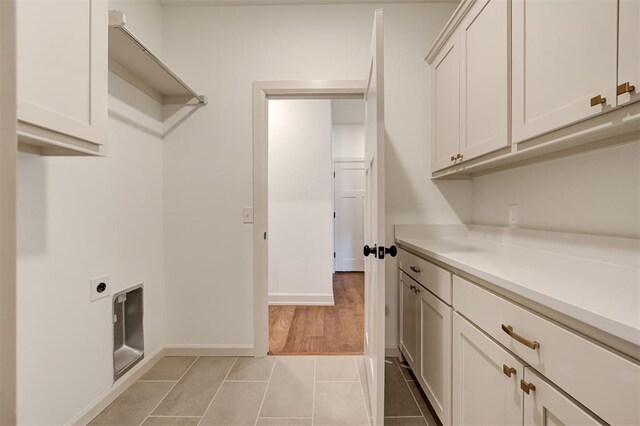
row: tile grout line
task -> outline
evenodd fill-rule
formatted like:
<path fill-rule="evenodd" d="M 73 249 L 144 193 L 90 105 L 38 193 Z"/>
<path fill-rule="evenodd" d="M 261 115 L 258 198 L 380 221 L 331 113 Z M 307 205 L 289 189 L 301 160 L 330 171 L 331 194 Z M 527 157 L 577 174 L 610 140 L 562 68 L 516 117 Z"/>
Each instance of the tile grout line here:
<path fill-rule="evenodd" d="M 357 375 L 360 383 L 360 389 L 364 404 L 365 414 L 368 420 L 368 423 L 371 424 L 369 413 L 367 409 L 367 403 L 365 395 L 361 376 L 359 371 L 358 362 L 355 356 L 353 358 L 356 370 Z"/>
<path fill-rule="evenodd" d="M 314 424 L 315 410 L 315 406 L 316 400 L 315 402 L 316 386 L 317 364 L 317 356 L 314 356 L 314 371 L 313 380 L 312 401 L 312 405 L 311 422 L 311 426 L 315 425 Z"/>
<path fill-rule="evenodd" d="M 430 426 L 426 419 L 425 413 L 424 413 L 417 400 L 417 399 L 408 383 L 410 381 L 405 379 L 404 381 L 414 401 L 417 406 L 419 411 L 422 415 L 422 417 L 424 421 L 427 426 Z M 402 376 L 404 379 L 404 376 L 402 372 L 398 363 L 398 358 L 395 358 L 395 363 L 399 371 L 399 372 Z"/>
<path fill-rule="evenodd" d="M 260 418 L 260 416 L 263 406 L 270 384 L 276 365 L 278 361 L 278 356 L 274 357 L 275 360 L 267 382 L 267 384 L 258 412 L 254 426 L 257 426 L 258 421 Z"/>
<path fill-rule="evenodd" d="M 201 418 L 201 416 L 190 416 L 186 415 L 180 416 L 159 415 L 150 415 L 149 418 Z"/>
<path fill-rule="evenodd" d="M 186 374 L 192 367 L 197 361 L 200 357 L 198 355 L 195 359 L 178 379 L 169 389 L 167 392 L 158 403 L 153 408 L 150 412 L 140 424 L 141 425 L 145 422 L 164 400 L 166 397 Z"/>
<path fill-rule="evenodd" d="M 230 383 L 268 383 L 268 380 L 228 380 L 228 379 L 223 382 Z"/>
<path fill-rule="evenodd" d="M 224 384 L 231 371 L 235 365 L 239 357 L 235 357 L 233 362 L 230 367 L 215 393 L 214 394 L 211 400 L 205 409 L 202 416 L 196 426 L 199 426 L 213 402 L 215 398 Z"/>

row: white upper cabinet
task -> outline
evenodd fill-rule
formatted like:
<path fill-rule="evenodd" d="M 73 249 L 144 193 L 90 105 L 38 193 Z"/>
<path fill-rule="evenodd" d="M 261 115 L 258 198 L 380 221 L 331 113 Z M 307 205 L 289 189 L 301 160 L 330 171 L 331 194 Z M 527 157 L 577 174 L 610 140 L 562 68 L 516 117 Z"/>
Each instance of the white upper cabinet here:
<path fill-rule="evenodd" d="M 69 154 L 99 155 L 106 141 L 107 111 L 107 31 L 108 18 L 107 1 L 101 0 L 48 1 L 43 0 L 17 0 L 17 55 L 18 129 L 20 141 L 37 147 L 42 154 L 62 155 Z"/>
<path fill-rule="evenodd" d="M 432 77 L 432 139 L 434 143 L 432 147 L 432 161 L 435 171 L 455 164 L 457 156 L 460 152 L 460 103 L 459 50 L 455 33 L 442 49 L 433 62 Z"/>
<path fill-rule="evenodd" d="M 460 25 L 458 38 L 460 49 L 460 88 L 461 110 L 460 131 L 461 153 L 464 161 L 510 145 L 508 126 L 509 84 L 509 9 L 507 0 L 477 0 Z"/>
<path fill-rule="evenodd" d="M 617 104 L 622 105 L 640 100 L 640 0 L 620 0 L 619 5 L 619 44 L 618 49 L 619 55 L 618 69 Z"/>
<path fill-rule="evenodd" d="M 546 0 L 513 0 L 512 7 L 513 57 L 512 76 L 513 98 L 512 120 L 513 139 L 516 143 L 582 120 L 609 110 L 616 104 L 617 34 L 618 5 L 616 0 L 580 0 L 568 1 Z"/>

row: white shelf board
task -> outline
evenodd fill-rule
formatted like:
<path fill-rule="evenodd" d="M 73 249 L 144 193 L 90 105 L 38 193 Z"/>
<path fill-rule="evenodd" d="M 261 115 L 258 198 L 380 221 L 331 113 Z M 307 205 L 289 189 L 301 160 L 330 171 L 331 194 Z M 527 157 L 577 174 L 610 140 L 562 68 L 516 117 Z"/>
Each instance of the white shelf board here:
<path fill-rule="evenodd" d="M 109 69 L 113 72 L 153 98 L 164 104 L 175 103 L 187 103 L 194 98 L 200 104 L 207 104 L 207 97 L 199 94 L 187 84 L 131 32 L 126 27 L 126 19 L 122 11 L 112 10 L 109 13 Z"/>

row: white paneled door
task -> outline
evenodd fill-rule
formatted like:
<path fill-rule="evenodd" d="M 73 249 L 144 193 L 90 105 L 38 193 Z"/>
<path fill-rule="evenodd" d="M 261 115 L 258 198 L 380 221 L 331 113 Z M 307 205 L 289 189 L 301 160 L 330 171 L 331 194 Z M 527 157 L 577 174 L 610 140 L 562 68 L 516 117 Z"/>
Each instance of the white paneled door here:
<path fill-rule="evenodd" d="M 395 255 L 395 247 L 385 248 L 385 189 L 384 102 L 383 11 L 379 9 L 375 13 L 371 46 L 371 51 L 365 95 L 366 114 L 365 123 L 365 198 L 365 274 L 365 354 L 364 358 L 367 383 L 373 421 L 374 425 L 382 425 L 384 418 L 384 367 L 385 345 L 385 259 L 387 255 Z"/>
<path fill-rule="evenodd" d="M 351 161 L 347 162 L 334 162 L 334 196 L 335 216 L 334 220 L 335 242 L 335 271 L 364 271 L 364 258 L 362 250 L 364 243 L 364 221 L 365 183 L 365 170 L 364 161 Z"/>

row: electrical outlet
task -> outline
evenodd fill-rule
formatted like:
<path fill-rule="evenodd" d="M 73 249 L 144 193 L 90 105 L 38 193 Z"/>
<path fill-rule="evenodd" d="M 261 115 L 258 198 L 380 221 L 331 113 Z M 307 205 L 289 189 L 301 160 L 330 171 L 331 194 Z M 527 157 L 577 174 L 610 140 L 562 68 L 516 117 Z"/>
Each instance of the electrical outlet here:
<path fill-rule="evenodd" d="M 508 211 L 508 217 L 509 225 L 512 226 L 518 225 L 519 217 L 519 206 L 517 205 L 510 205 Z"/>
<path fill-rule="evenodd" d="M 90 280 L 90 301 L 92 302 L 101 299 L 110 295 L 111 293 L 111 280 L 109 275 L 103 275 Z"/>
<path fill-rule="evenodd" d="M 254 215 L 253 208 L 251 207 L 244 207 L 243 210 L 243 223 L 248 224 L 255 222 L 254 221 Z"/>

